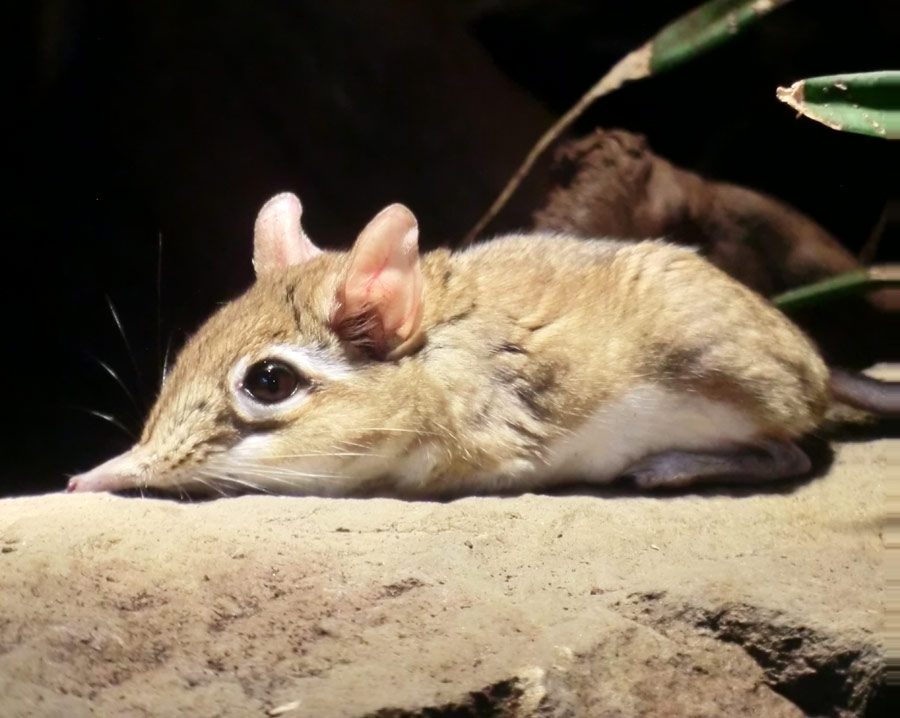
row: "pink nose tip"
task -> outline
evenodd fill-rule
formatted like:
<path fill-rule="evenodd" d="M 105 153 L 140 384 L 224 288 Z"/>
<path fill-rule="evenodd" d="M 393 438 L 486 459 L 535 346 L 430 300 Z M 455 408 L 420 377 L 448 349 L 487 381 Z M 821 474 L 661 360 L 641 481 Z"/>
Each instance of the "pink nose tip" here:
<path fill-rule="evenodd" d="M 104 467 L 100 466 L 92 470 L 75 476 L 69 479 L 66 490 L 70 493 L 81 492 L 94 492 L 115 490 L 121 487 L 123 477 L 108 471 L 103 471 Z"/>
<path fill-rule="evenodd" d="M 98 481 L 93 472 L 86 472 L 70 478 L 67 484 L 66 490 L 68 493 L 93 491 L 104 490 L 92 487 L 94 486 L 108 482 Z"/>
<path fill-rule="evenodd" d="M 139 466 L 135 462 L 136 457 L 133 451 L 129 451 L 106 462 L 86 472 L 71 477 L 67 485 L 67 492 L 93 492 L 116 491 L 136 487 L 139 483 Z"/>
<path fill-rule="evenodd" d="M 82 492 L 94 492 L 115 491 L 133 487 L 136 483 L 133 477 L 128 474 L 104 470 L 106 466 L 102 465 L 92 470 L 72 477 L 67 484 L 67 492 L 71 493 Z"/>

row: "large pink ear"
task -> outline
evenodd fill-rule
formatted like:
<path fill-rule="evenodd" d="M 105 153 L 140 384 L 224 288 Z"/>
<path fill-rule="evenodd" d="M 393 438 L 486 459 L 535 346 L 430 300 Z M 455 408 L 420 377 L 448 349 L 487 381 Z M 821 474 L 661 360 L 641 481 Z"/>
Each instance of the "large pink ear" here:
<path fill-rule="evenodd" d="M 258 213 L 254 228 L 254 244 L 253 265 L 257 276 L 307 262 L 321 252 L 304 233 L 301 224 L 302 207 L 299 200 L 294 194 L 286 192 L 276 195 L 267 202 Z"/>
<path fill-rule="evenodd" d="M 361 232 L 350 254 L 346 276 L 338 290 L 339 307 L 334 318 L 335 329 L 342 338 L 381 357 L 395 356 L 416 339 L 422 320 L 424 286 L 418 249 L 418 228 L 416 218 L 404 205 L 394 204 L 381 211 Z"/>

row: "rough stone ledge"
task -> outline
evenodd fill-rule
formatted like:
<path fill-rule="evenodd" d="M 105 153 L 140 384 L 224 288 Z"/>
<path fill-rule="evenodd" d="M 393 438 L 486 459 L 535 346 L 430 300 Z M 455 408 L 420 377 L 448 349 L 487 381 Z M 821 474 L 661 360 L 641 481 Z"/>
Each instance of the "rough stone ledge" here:
<path fill-rule="evenodd" d="M 447 503 L 254 497 L 190 504 L 95 495 L 55 495 L 0 501 L 0 714 L 14 716 L 259 716 L 376 718 L 712 716 L 872 716 L 883 671 L 882 511 L 888 459 L 900 442 L 888 439 L 840 445 L 829 475 L 790 489 L 741 496 L 718 492 L 662 497 L 617 494 L 472 498 Z"/>

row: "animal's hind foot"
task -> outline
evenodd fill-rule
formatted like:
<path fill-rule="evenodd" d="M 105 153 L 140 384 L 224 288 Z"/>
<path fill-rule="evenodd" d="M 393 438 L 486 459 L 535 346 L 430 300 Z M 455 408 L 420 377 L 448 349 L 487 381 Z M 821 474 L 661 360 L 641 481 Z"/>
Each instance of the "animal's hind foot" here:
<path fill-rule="evenodd" d="M 770 440 L 754 446 L 744 446 L 729 450 L 717 452 L 671 450 L 646 457 L 630 467 L 622 474 L 632 478 L 637 486 L 643 489 L 666 487 L 679 487 L 702 481 L 719 481 L 736 482 L 767 481 L 799 476 L 811 470 L 811 462 L 806 453 L 792 442 Z"/>

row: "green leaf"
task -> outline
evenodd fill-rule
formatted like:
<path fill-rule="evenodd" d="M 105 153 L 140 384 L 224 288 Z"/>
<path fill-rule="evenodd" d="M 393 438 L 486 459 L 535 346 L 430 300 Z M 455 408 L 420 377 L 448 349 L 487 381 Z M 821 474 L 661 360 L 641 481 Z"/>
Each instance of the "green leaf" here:
<path fill-rule="evenodd" d="M 791 0 L 710 0 L 700 6 L 671 22 L 645 43 L 622 58 L 540 137 L 489 208 L 461 242 L 460 247 L 470 244 L 500 212 L 544 151 L 597 99 L 618 89 L 626 83 L 640 80 L 686 61 L 733 37 L 753 21 Z"/>
<path fill-rule="evenodd" d="M 652 48 L 650 62 L 650 69 L 652 74 L 674 67 L 732 38 L 754 21 L 780 6 L 786 4 L 790 0 L 711 0 L 680 17 L 659 31 L 651 41 Z"/>
<path fill-rule="evenodd" d="M 848 272 L 808 285 L 787 291 L 772 298 L 771 302 L 784 311 L 789 312 L 820 304 L 849 295 L 853 295 L 877 289 L 900 286 L 900 265 L 888 264 Z"/>
<path fill-rule="evenodd" d="M 804 115 L 834 129 L 890 139 L 900 139 L 900 71 L 873 72 L 816 77 L 796 82 L 788 88 L 777 88 L 777 97 Z"/>

